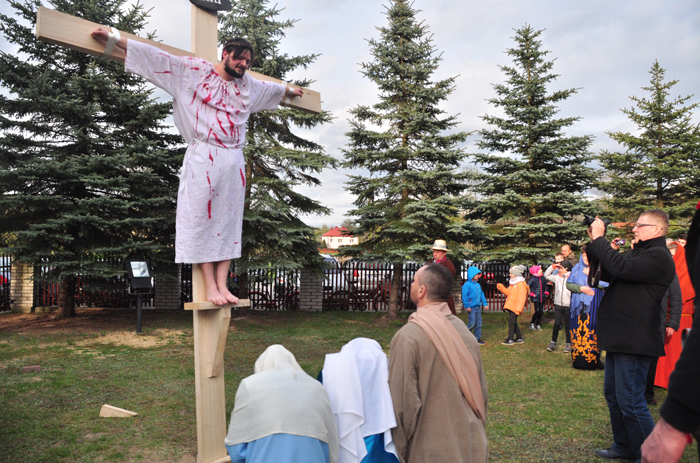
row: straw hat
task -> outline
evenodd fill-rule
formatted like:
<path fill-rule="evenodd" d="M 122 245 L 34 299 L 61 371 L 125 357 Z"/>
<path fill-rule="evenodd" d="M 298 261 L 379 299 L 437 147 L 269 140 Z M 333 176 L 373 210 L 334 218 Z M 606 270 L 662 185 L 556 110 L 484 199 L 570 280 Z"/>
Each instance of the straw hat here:
<path fill-rule="evenodd" d="M 451 250 L 447 249 L 446 241 L 444 240 L 435 240 L 435 241 L 431 249 L 436 250 L 448 252 Z"/>

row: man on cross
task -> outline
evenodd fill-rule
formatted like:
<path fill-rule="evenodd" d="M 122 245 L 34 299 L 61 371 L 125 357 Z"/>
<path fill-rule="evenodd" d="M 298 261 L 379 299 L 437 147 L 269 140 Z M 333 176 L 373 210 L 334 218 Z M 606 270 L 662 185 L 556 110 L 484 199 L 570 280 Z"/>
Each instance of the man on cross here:
<path fill-rule="evenodd" d="M 234 38 L 224 44 L 221 61 L 215 65 L 201 58 L 176 56 L 149 45 L 119 37 L 100 26 L 92 31 L 92 37 L 107 42 L 107 49 L 117 46 L 126 52 L 125 70 L 140 75 L 174 97 L 174 123 L 188 145 L 183 163 L 178 194 L 176 226 L 176 263 L 200 263 L 206 286 L 207 300 L 215 304 L 237 303 L 238 299 L 229 292 L 226 285 L 231 259 L 240 257 L 243 213 L 245 197 L 245 163 L 242 150 L 246 136 L 246 123 L 251 113 L 266 110 L 275 110 L 285 95 L 301 97 L 303 89 L 257 80 L 246 74 L 253 59 L 253 46 L 243 38 Z"/>

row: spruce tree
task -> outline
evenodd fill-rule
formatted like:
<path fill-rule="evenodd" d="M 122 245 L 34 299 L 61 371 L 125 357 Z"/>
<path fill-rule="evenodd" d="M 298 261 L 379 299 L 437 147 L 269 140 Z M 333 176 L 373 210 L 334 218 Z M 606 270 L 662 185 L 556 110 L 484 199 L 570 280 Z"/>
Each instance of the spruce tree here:
<path fill-rule="evenodd" d="M 345 249 L 344 253 L 368 259 L 383 259 L 394 263 L 389 304 L 389 318 L 398 314 L 403 263 L 411 259 L 423 261 L 429 256 L 429 248 L 435 239 L 445 239 L 453 254 L 462 259 L 468 252 L 463 245 L 478 234 L 479 227 L 460 219 L 464 174 L 457 170 L 465 154 L 457 145 L 467 139 L 465 132 L 447 133 L 457 125 L 455 116 L 446 116 L 439 106 L 454 89 L 454 77 L 434 82 L 431 78 L 440 60 L 428 32 L 428 27 L 416 19 L 417 12 L 407 0 L 391 1 L 386 13 L 389 25 L 378 28 L 381 38 L 368 40 L 373 60 L 362 64 L 362 74 L 376 84 L 379 90 L 379 102 L 371 106 L 360 105 L 351 110 L 351 130 L 346 134 L 350 139 L 345 155 L 344 167 L 360 169 L 368 173 L 350 176 L 346 188 L 356 196 L 355 208 L 347 213 L 355 218 L 358 226 L 353 233 L 364 237 L 360 245 Z"/>
<path fill-rule="evenodd" d="M 156 272 L 174 259 L 173 244 L 177 175 L 185 149 L 176 148 L 182 139 L 165 131 L 165 121 L 171 111 L 171 103 L 156 103 L 141 78 L 123 72 L 123 65 L 36 40 L 33 29 L 38 2 L 11 2 L 15 15 L 0 15 L 0 31 L 9 42 L 19 46 L 19 54 L 0 52 L 0 83 L 9 93 L 0 97 L 0 232 L 13 234 L 14 239 L 10 251 L 21 261 L 37 264 L 45 260 L 55 267 L 54 277 L 61 281 L 59 304 L 63 316 L 73 316 L 76 275 L 80 273 L 109 277 L 123 273 L 122 266 L 99 261 L 106 257 L 125 258 L 131 256 L 149 259 Z M 55 0 L 51 3 L 57 10 L 136 34 L 144 28 L 147 12 L 139 5 L 123 9 L 125 0 Z"/>
<path fill-rule="evenodd" d="M 512 58 L 513 66 L 500 66 L 507 79 L 504 83 L 494 85 L 497 96 L 487 101 L 503 112 L 503 116 L 486 115 L 481 118 L 494 128 L 481 130 L 477 147 L 488 152 L 471 155 L 483 171 L 472 175 L 479 200 L 473 202 L 468 216 L 481 219 L 489 228 L 490 238 L 481 243 L 483 257 L 515 263 L 535 263 L 551 256 L 551 250 L 555 246 L 576 240 L 583 236 L 585 229 L 581 224 L 582 213 L 589 213 L 591 206 L 584 196 L 595 176 L 594 171 L 585 165 L 592 159 L 588 149 L 592 141 L 592 136 L 567 136 L 563 131 L 581 119 L 577 117 L 557 118 L 557 104 L 571 97 L 578 90 L 570 89 L 548 92 L 548 86 L 559 76 L 552 72 L 554 61 L 545 60 L 549 51 L 542 50 L 540 36 L 543 31 L 536 31 L 528 24 L 515 32 L 516 46 L 507 50 L 507 55 Z"/>
<path fill-rule="evenodd" d="M 604 181 L 599 182 L 599 188 L 610 196 L 604 201 L 614 212 L 617 219 L 632 222 L 642 212 L 651 208 L 663 208 L 672 218 L 680 219 L 680 225 L 687 228 L 700 187 L 700 124 L 692 123 L 693 111 L 700 103 L 686 104 L 693 96 L 670 98 L 671 88 L 677 84 L 677 80 L 665 81 L 665 71 L 656 60 L 650 70 L 651 78 L 650 85 L 641 88 L 650 94 L 648 98 L 630 97 L 636 107 L 621 110 L 638 128 L 638 134 L 619 132 L 608 132 L 609 136 L 625 149 L 620 152 L 603 151 L 598 155 L 605 174 Z"/>
<path fill-rule="evenodd" d="M 246 144 L 243 149 L 246 162 L 246 198 L 243 231 L 242 257 L 235 263 L 240 276 L 248 269 L 270 264 L 289 269 L 321 267 L 322 261 L 318 255 L 317 245 L 313 229 L 301 220 L 304 215 L 330 213 L 328 208 L 294 190 L 297 185 L 321 185 L 318 175 L 324 168 L 336 166 L 337 162 L 325 153 L 323 147 L 292 132 L 292 127 L 308 129 L 331 121 L 331 113 L 311 114 L 287 108 L 280 108 L 274 112 L 253 113 L 248 121 Z M 253 44 L 255 52 L 250 68 L 254 71 L 286 81 L 288 74 L 300 68 L 306 69 L 319 55 L 305 55 L 291 56 L 278 50 L 287 29 L 292 28 L 296 20 L 277 20 L 281 10 L 267 7 L 268 0 L 242 0 L 234 3 L 230 12 L 220 16 L 219 39 L 222 43 L 232 37 L 243 37 Z M 313 81 L 306 79 L 298 79 L 291 82 L 302 87 L 310 87 Z M 245 280 L 239 281 L 239 295 L 245 296 Z"/>

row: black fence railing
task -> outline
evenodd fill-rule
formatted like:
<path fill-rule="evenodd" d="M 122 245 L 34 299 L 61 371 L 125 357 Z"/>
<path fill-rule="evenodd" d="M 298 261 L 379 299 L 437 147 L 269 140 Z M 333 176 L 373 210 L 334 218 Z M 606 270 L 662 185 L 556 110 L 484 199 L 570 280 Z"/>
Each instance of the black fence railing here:
<path fill-rule="evenodd" d="M 248 282 L 247 287 L 249 298 L 251 302 L 251 309 L 258 310 L 299 310 L 299 302 L 300 272 L 296 270 L 291 270 L 268 267 L 248 271 Z M 180 305 L 182 309 L 184 303 L 192 301 L 192 264 L 182 264 L 180 272 Z M 239 296 L 239 279 L 237 274 L 231 273 L 229 280 L 228 288 L 234 295 Z"/>
<path fill-rule="evenodd" d="M 129 284 L 127 277 L 123 275 L 108 278 L 100 276 L 80 273 L 76 275 L 75 302 L 75 307 L 131 308 L 136 306 L 136 296 L 128 293 Z M 49 262 L 43 262 L 38 267 L 35 301 L 38 306 L 58 306 L 58 301 L 60 289 L 60 283 L 53 278 L 55 269 Z M 154 305 L 155 283 L 154 288 L 149 294 L 142 295 L 142 307 L 151 309 Z M 121 268 L 123 264 L 122 259 L 96 258 L 100 261 L 113 265 L 117 268 Z"/>
<path fill-rule="evenodd" d="M 342 264 L 336 262 L 334 268 L 326 269 L 323 287 L 323 306 L 325 310 L 335 311 L 339 310 L 364 311 L 387 311 L 393 275 L 397 264 L 379 261 L 363 261 L 349 260 Z M 410 288 L 415 272 L 421 267 L 416 263 L 408 262 L 403 264 L 401 282 L 401 287 L 399 293 L 400 300 L 399 305 L 400 310 L 415 310 L 415 306 L 410 299 Z"/>
<path fill-rule="evenodd" d="M 11 265 L 12 259 L 9 254 L 0 253 L 0 311 L 6 311 L 10 310 L 11 298 Z"/>

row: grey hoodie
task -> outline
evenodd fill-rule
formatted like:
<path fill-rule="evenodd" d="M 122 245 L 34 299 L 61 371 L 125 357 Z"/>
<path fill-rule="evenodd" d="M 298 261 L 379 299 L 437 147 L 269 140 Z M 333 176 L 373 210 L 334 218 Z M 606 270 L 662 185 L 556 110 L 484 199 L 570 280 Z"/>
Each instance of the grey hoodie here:
<path fill-rule="evenodd" d="M 544 277 L 549 281 L 553 282 L 555 287 L 553 303 L 559 306 L 570 307 L 571 293 L 566 287 L 566 283 L 569 277 L 562 277 L 558 275 L 553 275 L 554 267 L 550 265 L 544 273 Z"/>

